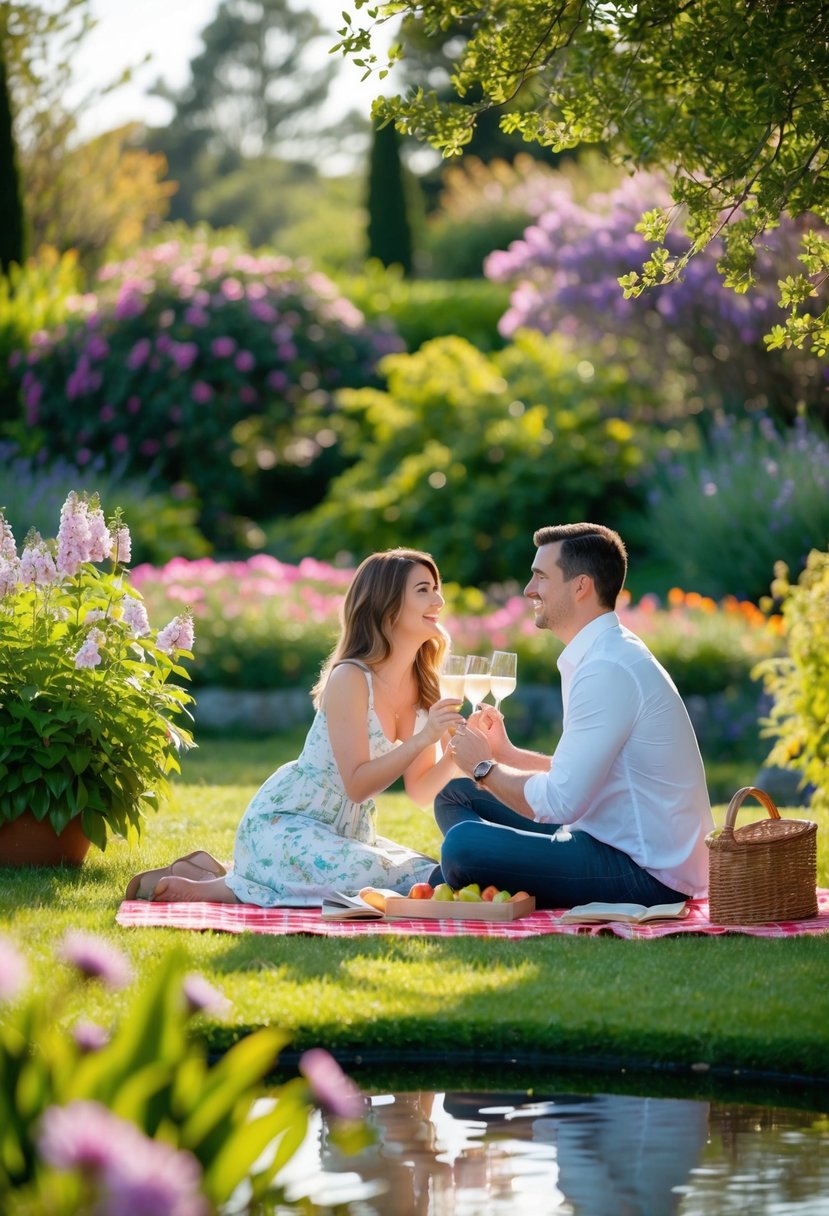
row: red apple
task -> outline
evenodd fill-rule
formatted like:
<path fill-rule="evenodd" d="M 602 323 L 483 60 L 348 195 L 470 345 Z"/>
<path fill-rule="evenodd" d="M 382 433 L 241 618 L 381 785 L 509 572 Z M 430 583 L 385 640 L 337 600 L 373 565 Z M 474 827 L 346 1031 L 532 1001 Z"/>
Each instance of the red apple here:
<path fill-rule="evenodd" d="M 428 900 L 432 898 L 434 893 L 434 889 L 429 883 L 421 882 L 413 885 L 408 894 L 408 898 L 413 899 L 417 899 Z"/>
<path fill-rule="evenodd" d="M 489 902 L 493 900 L 494 896 L 498 894 L 498 888 L 493 885 L 489 885 L 482 890 L 481 895 L 482 900 Z"/>

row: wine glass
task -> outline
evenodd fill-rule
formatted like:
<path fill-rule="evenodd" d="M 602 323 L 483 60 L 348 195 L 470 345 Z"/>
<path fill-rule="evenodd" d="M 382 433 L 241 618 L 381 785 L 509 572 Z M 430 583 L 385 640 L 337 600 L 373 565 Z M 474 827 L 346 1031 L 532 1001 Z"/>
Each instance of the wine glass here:
<path fill-rule="evenodd" d="M 443 660 L 439 674 L 440 693 L 442 698 L 451 698 L 458 701 L 458 709 L 464 700 L 464 693 L 466 662 L 465 656 L 451 654 L 447 654 Z"/>
<path fill-rule="evenodd" d="M 491 691 L 495 701 L 495 707 L 498 711 L 502 699 L 512 694 L 516 689 L 517 659 L 517 654 L 510 652 L 495 651 L 492 656 L 490 668 L 491 678 Z"/>
<path fill-rule="evenodd" d="M 470 702 L 474 713 L 478 709 L 480 704 L 490 691 L 490 660 L 481 656 L 469 656 L 466 661 L 464 685 L 464 690 L 466 697 Z"/>

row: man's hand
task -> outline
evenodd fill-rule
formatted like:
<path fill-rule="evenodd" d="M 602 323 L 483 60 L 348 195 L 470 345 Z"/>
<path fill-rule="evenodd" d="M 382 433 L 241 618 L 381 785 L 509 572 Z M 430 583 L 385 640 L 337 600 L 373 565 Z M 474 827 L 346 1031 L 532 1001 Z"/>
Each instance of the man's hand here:
<path fill-rule="evenodd" d="M 480 731 L 488 741 L 491 751 L 491 758 L 504 763 L 512 746 L 507 735 L 503 715 L 493 707 L 485 705 L 468 719 L 470 725 Z"/>
<path fill-rule="evenodd" d="M 493 759 L 493 756 L 489 741 L 484 733 L 476 727 L 467 723 L 467 725 L 457 730 L 449 745 L 457 766 L 470 777 L 476 764 L 483 760 Z"/>

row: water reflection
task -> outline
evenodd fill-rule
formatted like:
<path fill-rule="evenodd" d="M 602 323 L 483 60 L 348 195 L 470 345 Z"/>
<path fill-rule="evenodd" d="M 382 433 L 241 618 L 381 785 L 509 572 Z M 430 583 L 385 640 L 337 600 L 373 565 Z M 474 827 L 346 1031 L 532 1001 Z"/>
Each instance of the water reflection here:
<path fill-rule="evenodd" d="M 317 1119 L 300 1154 L 281 1178 L 289 1198 L 308 1194 L 320 1211 L 356 1216 L 674 1216 L 829 1216 L 829 1115 L 811 1111 L 608 1094 L 562 1094 L 541 1098 L 526 1093 L 417 1092 L 374 1095 L 371 1116 L 377 1135 L 376 1143 L 357 1157 L 342 1157 L 327 1141 L 325 1123 Z M 309 1210 L 300 1206 L 279 1212 Z"/>

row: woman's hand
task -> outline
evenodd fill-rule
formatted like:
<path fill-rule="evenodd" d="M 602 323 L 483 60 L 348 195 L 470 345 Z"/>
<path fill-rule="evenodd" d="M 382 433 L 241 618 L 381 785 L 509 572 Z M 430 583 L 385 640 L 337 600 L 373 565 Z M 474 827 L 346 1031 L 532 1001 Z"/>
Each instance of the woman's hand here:
<path fill-rule="evenodd" d="M 465 724 L 465 720 L 459 711 L 457 698 L 443 698 L 432 705 L 429 711 L 428 720 L 420 733 L 428 743 L 436 743 L 452 728 L 457 729 Z"/>
<path fill-rule="evenodd" d="M 469 725 L 481 733 L 488 740 L 492 758 L 498 761 L 503 762 L 511 745 L 506 732 L 503 715 L 493 707 L 485 705 L 469 718 Z"/>

